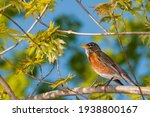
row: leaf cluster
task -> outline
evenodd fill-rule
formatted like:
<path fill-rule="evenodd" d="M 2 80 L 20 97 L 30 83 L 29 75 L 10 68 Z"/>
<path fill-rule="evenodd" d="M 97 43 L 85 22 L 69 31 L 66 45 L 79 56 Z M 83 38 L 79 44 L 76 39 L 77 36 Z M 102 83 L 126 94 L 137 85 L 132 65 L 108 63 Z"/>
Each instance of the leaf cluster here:
<path fill-rule="evenodd" d="M 13 5 L 11 6 L 14 6 L 18 11 L 19 12 L 24 11 L 25 13 L 25 18 L 27 18 L 32 15 L 36 18 L 42 11 L 47 4 L 51 12 L 55 11 L 54 10 L 54 9 L 56 2 L 55 0 L 31 0 L 28 2 L 27 2 L 24 0 L 12 0 L 8 3 L 11 4 Z"/>
<path fill-rule="evenodd" d="M 135 3 L 134 4 L 132 0 L 111 0 L 110 2 L 102 3 L 101 3 L 97 5 L 92 7 L 93 8 L 94 8 L 98 15 L 102 16 L 102 20 L 101 18 L 100 22 L 113 21 L 114 17 L 116 20 L 120 20 L 123 16 L 125 12 L 129 12 L 130 13 L 134 16 L 135 15 L 139 17 L 140 17 L 140 13 L 138 12 L 142 11 L 142 6 L 143 0 L 137 0 L 139 1 Z"/>
<path fill-rule="evenodd" d="M 20 35 L 20 32 L 12 28 L 7 28 L 6 24 L 4 23 L 0 23 L 0 38 L 4 40 L 2 41 L 6 43 L 8 38 L 12 40 L 12 42 L 16 41 L 18 39 L 17 36 L 19 33 Z"/>
<path fill-rule="evenodd" d="M 37 34 L 33 35 L 29 34 L 31 38 L 35 41 L 33 43 L 33 41 L 29 39 L 29 44 L 26 50 L 26 55 L 22 62 L 21 60 L 20 67 L 23 69 L 19 72 L 26 71 L 33 71 L 34 67 L 45 62 L 46 62 L 47 59 L 50 63 L 54 63 L 58 58 L 58 56 L 62 56 L 63 54 L 63 52 L 65 41 L 60 38 L 64 35 L 60 34 L 59 35 L 56 31 L 59 27 L 60 26 L 54 27 L 54 23 L 50 22 L 49 28 L 47 30 L 38 32 Z M 37 43 L 34 43 L 35 42 Z"/>

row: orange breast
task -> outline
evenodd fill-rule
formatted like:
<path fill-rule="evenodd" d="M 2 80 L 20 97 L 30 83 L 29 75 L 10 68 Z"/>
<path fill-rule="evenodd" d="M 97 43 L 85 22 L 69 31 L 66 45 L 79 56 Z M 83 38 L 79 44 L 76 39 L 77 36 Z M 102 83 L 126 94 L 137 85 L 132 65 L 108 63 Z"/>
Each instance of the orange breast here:
<path fill-rule="evenodd" d="M 94 52 L 90 54 L 88 58 L 90 63 L 91 63 L 91 65 L 95 72 L 101 76 L 101 74 L 113 74 L 113 72 L 105 65 L 99 60 L 96 53 Z"/>

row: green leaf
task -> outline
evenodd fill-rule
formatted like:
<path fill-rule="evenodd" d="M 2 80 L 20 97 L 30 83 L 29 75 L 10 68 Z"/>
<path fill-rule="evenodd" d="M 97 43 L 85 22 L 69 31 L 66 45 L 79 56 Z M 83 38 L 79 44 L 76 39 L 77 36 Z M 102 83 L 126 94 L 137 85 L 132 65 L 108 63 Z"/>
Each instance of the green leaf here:
<path fill-rule="evenodd" d="M 99 21 L 102 22 L 107 22 L 105 21 L 109 22 L 111 19 L 111 17 L 110 16 L 105 16 Z"/>
<path fill-rule="evenodd" d="M 56 83 L 53 84 L 49 86 L 53 89 L 54 89 L 59 86 L 70 81 L 74 76 L 75 75 L 70 74 L 64 79 L 62 78 L 54 82 Z"/>
<path fill-rule="evenodd" d="M 140 36 L 141 38 L 142 43 L 146 44 L 149 48 L 150 46 L 150 35 L 142 35 Z"/>
<path fill-rule="evenodd" d="M 146 76 L 148 77 L 143 78 L 144 85 L 146 86 L 150 86 L 150 76 Z"/>
<path fill-rule="evenodd" d="M 24 2 L 21 0 L 12 0 L 8 3 L 10 4 L 17 9 L 20 14 L 21 10 L 22 12 L 24 8 L 22 3 Z"/>
<path fill-rule="evenodd" d="M 23 10 L 27 13 L 25 15 L 25 19 L 31 16 L 32 15 L 36 18 L 43 10 L 47 4 L 51 12 L 55 11 L 54 10 L 55 5 L 56 1 L 54 0 L 31 0 L 28 2 L 22 2 L 23 8 Z M 47 8 L 46 11 L 48 11 Z"/>
<path fill-rule="evenodd" d="M 107 3 L 101 3 L 95 6 L 90 7 L 93 8 L 94 8 L 98 15 L 103 16 L 108 15 L 108 14 L 111 9 L 112 8 L 110 3 L 109 2 Z"/>
<path fill-rule="evenodd" d="M 12 28 L 7 28 L 6 24 L 4 23 L 0 23 L 0 37 L 3 39 L 4 43 L 7 43 L 7 38 L 10 38 L 13 42 L 19 39 L 18 38 L 18 36 L 17 38 L 18 34 L 22 34 L 20 32 Z"/>

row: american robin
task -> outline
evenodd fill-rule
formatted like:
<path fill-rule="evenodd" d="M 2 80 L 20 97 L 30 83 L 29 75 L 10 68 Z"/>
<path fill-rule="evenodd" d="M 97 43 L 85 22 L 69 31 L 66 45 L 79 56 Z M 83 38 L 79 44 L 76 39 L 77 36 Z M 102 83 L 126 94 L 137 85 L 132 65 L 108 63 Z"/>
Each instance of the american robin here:
<path fill-rule="evenodd" d="M 134 83 L 125 71 L 114 61 L 106 54 L 105 54 L 97 44 L 93 42 L 89 42 L 91 43 L 81 45 L 81 47 L 83 47 L 84 48 L 89 61 L 94 71 L 99 75 L 104 78 L 109 79 L 109 81 L 113 81 L 112 80 L 121 85 L 123 85 L 120 80 L 124 80 L 128 83 L 132 85 L 136 85 L 136 83 Z"/>

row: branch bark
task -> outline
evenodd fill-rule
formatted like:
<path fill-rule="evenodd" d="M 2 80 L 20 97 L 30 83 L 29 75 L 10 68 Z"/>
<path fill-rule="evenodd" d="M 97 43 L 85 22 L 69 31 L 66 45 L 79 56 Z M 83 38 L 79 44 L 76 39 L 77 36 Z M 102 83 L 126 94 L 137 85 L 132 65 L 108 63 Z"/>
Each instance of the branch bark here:
<path fill-rule="evenodd" d="M 17 98 L 12 90 L 8 84 L 3 78 L 0 74 L 0 84 L 4 87 L 10 98 L 10 99 L 14 100 L 18 100 L 18 98 Z"/>
<path fill-rule="evenodd" d="M 84 94 L 88 94 L 101 93 L 105 92 L 110 93 L 118 93 L 131 94 L 135 94 L 139 95 L 141 94 L 138 87 L 136 86 L 98 86 L 97 88 L 93 87 L 78 88 L 74 88 L 67 91 L 62 90 L 58 90 L 47 92 L 42 94 L 38 94 L 38 95 L 26 98 L 26 99 L 31 100 L 42 100 L 53 99 L 58 97 L 67 96 L 79 95 Z M 150 95 L 150 87 L 141 87 L 141 88 L 143 95 Z"/>
<path fill-rule="evenodd" d="M 120 35 L 150 35 L 150 32 L 117 32 L 119 33 L 115 32 L 101 33 L 85 33 L 77 32 L 70 30 L 57 30 L 57 32 L 67 34 L 72 34 L 84 36 L 107 36 Z"/>

